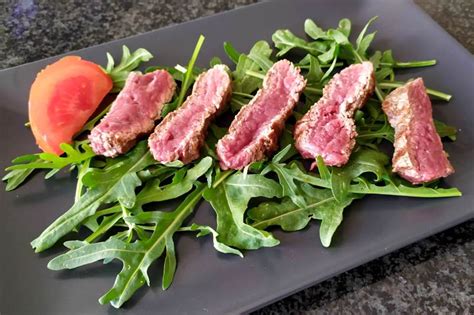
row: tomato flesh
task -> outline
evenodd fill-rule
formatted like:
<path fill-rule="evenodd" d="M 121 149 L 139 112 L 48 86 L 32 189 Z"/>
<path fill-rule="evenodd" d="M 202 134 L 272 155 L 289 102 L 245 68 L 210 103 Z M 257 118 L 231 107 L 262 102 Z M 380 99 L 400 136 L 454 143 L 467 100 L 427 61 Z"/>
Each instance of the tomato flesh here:
<path fill-rule="evenodd" d="M 71 143 L 74 135 L 81 130 L 84 125 L 100 104 L 104 97 L 111 91 L 113 84 L 111 79 L 98 65 L 75 56 L 67 56 L 48 66 L 39 73 L 30 90 L 29 107 L 29 116 L 31 127 L 37 143 L 44 152 L 54 153 L 60 155 L 62 151 L 59 146 L 62 143 Z"/>

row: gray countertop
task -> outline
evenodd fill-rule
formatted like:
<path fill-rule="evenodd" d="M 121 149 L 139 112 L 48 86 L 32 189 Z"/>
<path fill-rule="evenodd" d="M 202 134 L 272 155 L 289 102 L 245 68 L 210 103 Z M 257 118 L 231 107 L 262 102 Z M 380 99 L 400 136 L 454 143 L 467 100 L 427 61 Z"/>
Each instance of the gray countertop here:
<path fill-rule="evenodd" d="M 279 301 L 260 310 L 255 314 L 348 313 L 474 313 L 474 221 L 471 220 L 454 228 L 392 253 Z M 256 2 L 255 0 L 239 0 L 235 1 L 217 0 L 203 1 L 193 0 L 184 5 L 182 1 L 130 1 L 113 0 L 84 2 L 66 1 L 9 0 L 0 2 L 0 69 L 13 66 L 116 39 L 141 33 L 172 24 L 186 21 Z M 416 0 L 432 17 L 472 53 L 474 49 L 474 0 L 441 1 L 429 0 Z"/>

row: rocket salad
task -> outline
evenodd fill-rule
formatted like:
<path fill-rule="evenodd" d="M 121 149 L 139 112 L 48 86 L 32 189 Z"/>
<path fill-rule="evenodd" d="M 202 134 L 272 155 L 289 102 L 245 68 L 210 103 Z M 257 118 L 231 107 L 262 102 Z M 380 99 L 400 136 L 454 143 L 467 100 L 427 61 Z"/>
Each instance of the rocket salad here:
<path fill-rule="evenodd" d="M 320 221 L 319 237 L 323 246 L 329 247 L 343 218 L 343 211 L 353 202 L 370 194 L 425 198 L 456 197 L 462 194 L 457 188 L 442 188 L 440 181 L 414 186 L 391 172 L 390 158 L 381 148 L 394 142 L 394 131 L 381 108 L 381 103 L 389 92 L 405 83 L 396 80 L 396 71 L 401 68 L 416 68 L 436 65 L 436 60 L 406 62 L 395 60 L 391 50 L 381 51 L 369 49 L 376 33 L 367 33 L 373 17 L 351 43 L 350 39 L 352 32 L 350 19 L 342 19 L 336 28 L 324 30 L 311 20 L 305 20 L 304 27 L 307 38 L 299 38 L 289 30 L 277 30 L 272 37 L 274 48 L 266 41 L 257 41 L 248 53 L 239 52 L 230 42 L 224 43 L 224 51 L 232 62 L 233 91 L 227 115 L 233 116 L 252 99 L 262 83 L 262 79 L 274 63 L 285 56 L 300 68 L 307 82 L 300 103 L 287 123 L 279 142 L 280 149 L 272 158 L 253 163 L 241 171 L 221 171 L 215 149 L 217 141 L 225 135 L 228 125 L 222 121 L 210 125 L 200 159 L 187 165 L 178 162 L 161 164 L 154 160 L 145 141 L 140 141 L 127 154 L 114 158 L 104 158 L 93 153 L 86 136 L 111 107 L 97 108 L 107 92 L 116 93 L 122 89 L 128 74 L 153 58 L 143 47 L 132 53 L 124 45 L 121 61 L 116 65 L 112 56 L 107 54 L 108 64 L 103 68 L 75 57 L 68 57 L 44 70 L 35 82 L 30 100 L 30 115 L 31 125 L 41 147 L 46 152 L 15 157 L 3 178 L 8 191 L 16 189 L 38 170 L 46 169 L 45 179 L 51 179 L 61 170 L 73 171 L 78 175 L 74 204 L 30 243 L 37 253 L 53 247 L 65 235 L 77 235 L 79 229 L 88 231 L 86 238 L 63 243 L 68 251 L 52 259 L 47 266 L 50 270 L 71 269 L 102 260 L 106 263 L 114 259 L 122 260 L 123 266 L 112 288 L 98 300 L 120 308 L 146 282 L 149 286 L 148 267 L 160 257 L 164 257 L 162 286 L 165 290 L 171 285 L 177 266 L 174 239 L 175 233 L 196 233 L 196 237 L 211 236 L 216 251 L 243 257 L 243 251 L 275 246 L 280 242 L 268 229 L 274 225 L 285 231 L 303 230 L 312 220 Z M 357 144 L 348 163 L 341 167 L 327 167 L 319 156 L 316 160 L 317 169 L 311 171 L 295 150 L 292 134 L 294 124 L 321 96 L 323 87 L 344 66 L 370 60 L 375 68 L 376 85 L 375 94 L 362 109 L 356 110 Z M 196 60 L 205 41 L 201 35 L 187 65 L 161 65 L 148 67 L 145 72 L 161 69 L 167 70 L 178 84 L 175 96 L 162 110 L 163 117 L 181 106 L 194 81 L 204 69 L 196 66 Z M 36 132 L 41 121 L 52 118 L 38 102 L 36 90 L 52 80 L 63 83 L 62 98 L 52 98 L 57 104 L 54 117 L 66 118 L 75 125 L 61 122 L 51 131 L 52 125 L 41 126 L 41 136 Z M 212 205 L 216 218 L 216 226 L 207 226 L 186 220 L 203 199 Z M 81 86 L 95 86 L 99 91 L 79 89 L 76 82 L 68 80 L 68 69 L 59 65 L 66 62 L 85 63 L 90 72 Z M 85 103 L 80 100 L 73 104 L 63 102 L 67 93 L 81 96 L 89 104 L 78 121 L 64 110 Z M 435 125 L 440 137 L 456 141 L 456 128 L 436 120 Z M 448 102 L 451 95 L 428 88 L 428 95 Z M 172 200 L 179 202 L 178 207 L 163 212 L 162 202 Z M 223 62 L 216 56 L 210 60 L 209 67 Z M 94 110 L 99 113 L 90 117 Z M 48 88 L 46 92 L 56 93 Z"/>

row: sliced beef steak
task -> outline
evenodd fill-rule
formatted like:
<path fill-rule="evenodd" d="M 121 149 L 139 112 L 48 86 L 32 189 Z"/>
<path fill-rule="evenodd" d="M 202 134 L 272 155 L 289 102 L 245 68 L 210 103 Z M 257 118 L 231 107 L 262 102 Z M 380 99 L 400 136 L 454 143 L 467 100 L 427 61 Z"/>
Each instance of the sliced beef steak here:
<path fill-rule="evenodd" d="M 125 153 L 136 143 L 138 137 L 150 133 L 153 129 L 156 120 L 160 118 L 162 108 L 164 104 L 170 101 L 174 93 L 176 85 L 172 77 L 167 71 L 162 70 L 158 70 L 144 75 L 134 72 L 130 73 L 124 87 L 117 97 L 109 112 L 92 131 L 89 137 L 93 151 L 97 154 L 112 157 Z"/>
<path fill-rule="evenodd" d="M 390 123 L 395 128 L 395 140 L 394 144 L 395 150 L 392 161 L 393 171 L 414 184 L 418 184 L 431 181 L 452 174 L 454 170 L 449 161 L 446 154 L 443 150 L 443 146 L 440 137 L 436 131 L 432 116 L 432 107 L 431 102 L 428 96 L 422 79 L 418 78 L 394 90 L 388 95 L 383 103 L 382 108 L 387 115 Z"/>
<path fill-rule="evenodd" d="M 255 161 L 261 160 L 268 154 L 276 150 L 279 136 L 284 127 L 285 121 L 291 114 L 306 83 L 304 79 L 300 74 L 300 70 L 287 60 L 281 60 L 273 65 L 265 76 L 262 87 L 251 101 L 241 109 L 233 121 L 228 132 L 218 143 L 216 148 L 220 161 L 221 169 L 241 169 Z"/>
<path fill-rule="evenodd" d="M 353 116 L 356 110 L 364 105 L 369 96 L 373 93 L 375 84 L 373 64 L 368 62 L 349 66 L 333 77 L 323 90 L 323 95 L 297 123 L 294 132 L 295 146 L 303 157 L 313 159 L 320 155 L 328 166 L 341 166 L 347 163 L 355 143 L 356 131 Z"/>
<path fill-rule="evenodd" d="M 150 149 L 155 159 L 160 162 L 165 163 L 179 160 L 184 163 L 188 163 L 198 158 L 200 154 L 200 150 L 204 142 L 205 135 L 209 124 L 224 108 L 231 94 L 231 79 L 228 73 L 229 71 L 225 65 L 217 65 L 212 68 L 198 77 L 193 87 L 192 93 L 186 100 L 180 108 L 169 114 L 165 118 L 155 129 L 154 133 L 150 136 L 148 141 Z"/>

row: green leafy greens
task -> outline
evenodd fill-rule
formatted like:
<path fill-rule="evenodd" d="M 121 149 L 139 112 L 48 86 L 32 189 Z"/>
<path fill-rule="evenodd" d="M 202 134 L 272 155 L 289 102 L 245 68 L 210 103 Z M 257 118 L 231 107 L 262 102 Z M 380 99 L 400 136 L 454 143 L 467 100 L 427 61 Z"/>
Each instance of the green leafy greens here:
<path fill-rule="evenodd" d="M 217 219 L 217 226 L 218 240 L 225 244 L 242 249 L 257 249 L 261 247 L 270 247 L 278 245 L 279 241 L 274 238 L 270 233 L 256 229 L 248 225 L 244 221 L 244 216 L 249 202 L 251 198 L 259 197 L 272 198 L 281 196 L 281 187 L 274 181 L 257 174 L 246 175 L 241 173 L 236 173 L 231 175 L 221 184 L 216 187 L 207 188 L 204 192 L 204 197 L 213 207 L 216 213 Z"/>
<path fill-rule="evenodd" d="M 135 291 L 145 283 L 150 284 L 150 280 L 147 273 L 149 266 L 165 252 L 166 256 L 162 283 L 163 289 L 168 288 L 174 276 L 176 265 L 176 259 L 174 250 L 173 235 L 181 226 L 184 220 L 192 211 L 200 198 L 200 194 L 204 186 L 200 184 L 175 210 L 155 221 L 155 230 L 149 239 L 136 241 L 132 243 L 125 242 L 113 237 L 107 241 L 81 246 L 55 258 L 49 262 L 48 267 L 53 270 L 70 269 L 104 259 L 120 259 L 123 263 L 123 269 L 118 275 L 113 288 L 100 298 L 100 303 L 104 304 L 109 302 L 115 307 L 119 307 L 132 296 Z"/>
<path fill-rule="evenodd" d="M 236 68 L 233 74 L 234 79 L 233 84 L 233 95 L 231 101 L 231 107 L 234 112 L 239 110 L 244 105 L 248 103 L 250 96 L 250 98 L 254 96 L 250 95 L 261 87 L 261 80 L 248 74 L 248 71 L 267 71 L 273 65 L 273 61 L 270 58 L 272 50 L 266 41 L 257 41 L 251 49 L 248 55 L 238 53 L 230 43 L 225 43 L 225 50 L 231 60 L 236 61 Z"/>
<path fill-rule="evenodd" d="M 153 55 L 148 51 L 146 49 L 140 48 L 135 51 L 131 54 L 128 47 L 124 45 L 122 48 L 122 57 L 119 64 L 115 65 L 114 59 L 110 53 L 107 53 L 107 60 L 108 62 L 105 71 L 112 79 L 113 83 L 113 88 L 112 92 L 119 92 L 123 87 L 127 78 L 129 73 L 137 68 L 141 63 L 146 62 L 152 59 Z"/>

